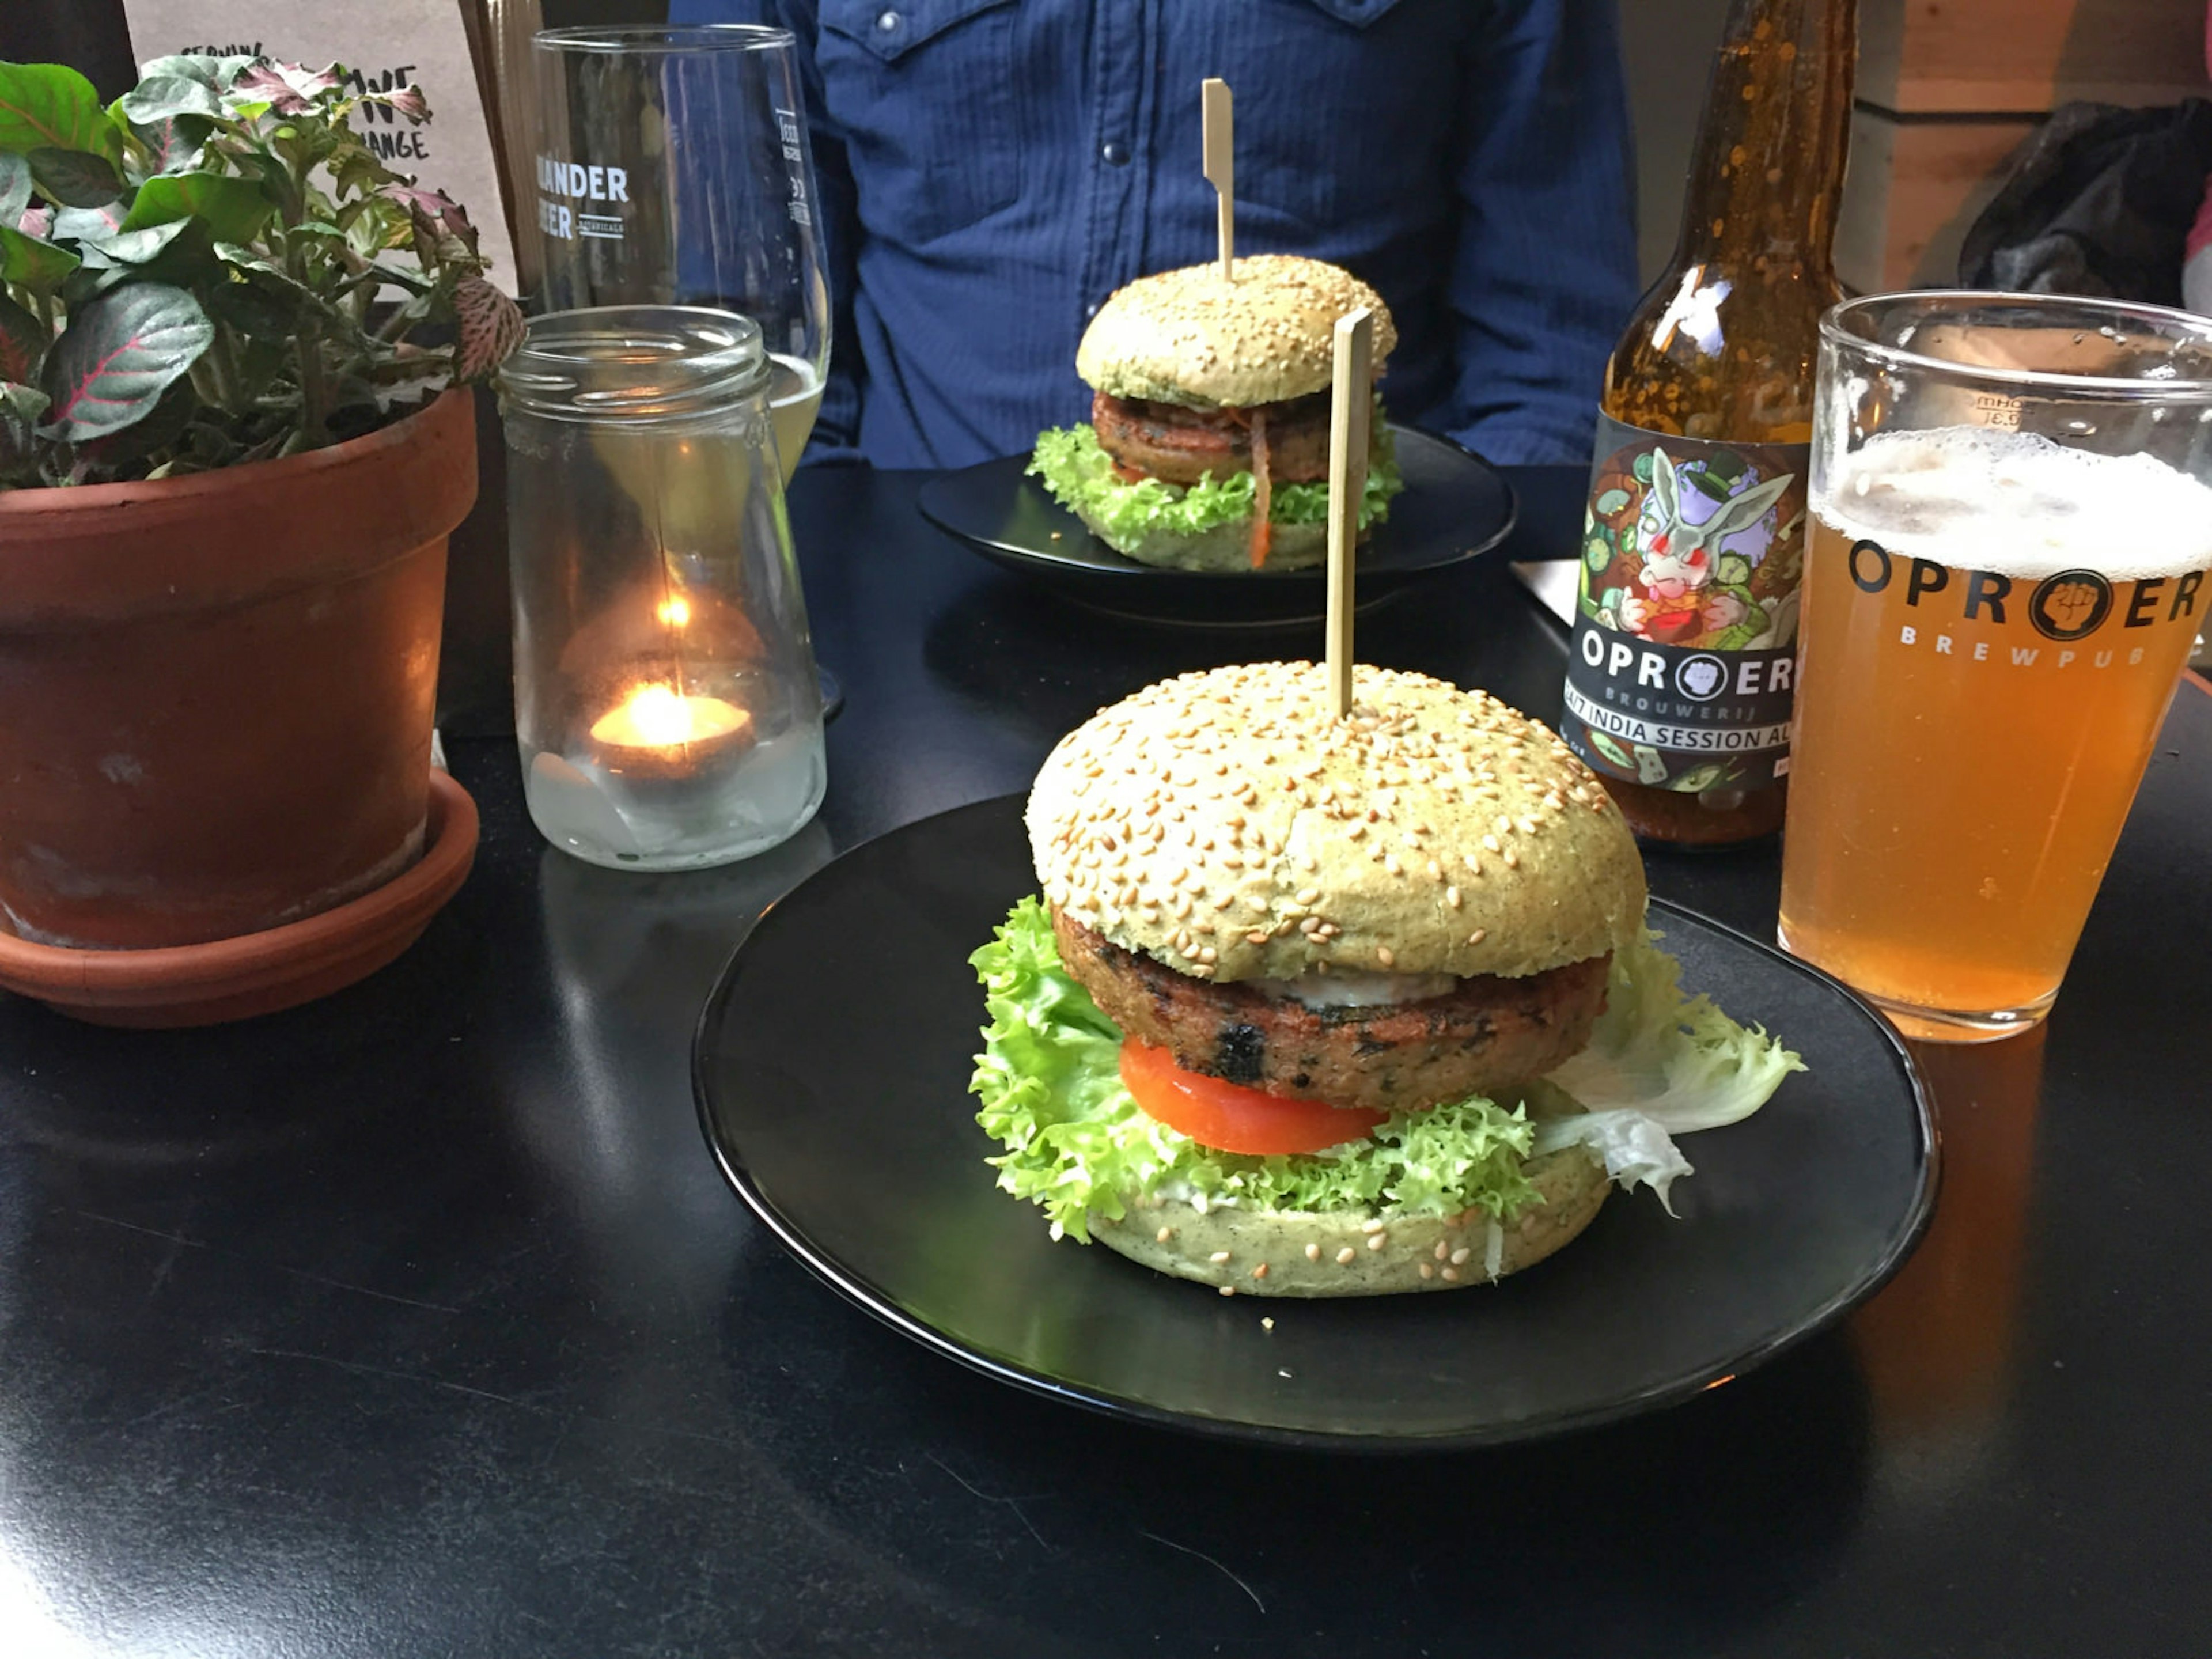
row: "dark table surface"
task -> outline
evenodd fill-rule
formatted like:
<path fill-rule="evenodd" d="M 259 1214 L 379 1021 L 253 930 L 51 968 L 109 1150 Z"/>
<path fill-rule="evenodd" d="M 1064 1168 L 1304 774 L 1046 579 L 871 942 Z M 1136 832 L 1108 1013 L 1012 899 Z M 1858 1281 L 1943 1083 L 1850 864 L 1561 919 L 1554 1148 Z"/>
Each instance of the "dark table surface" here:
<path fill-rule="evenodd" d="M 2212 927 L 2212 698 L 2186 686 L 2048 1030 L 1992 1048 L 1926 1054 L 1942 1114 L 1946 1187 L 1933 1231 L 1902 1277 L 1845 1326 L 1680 1408 L 1577 1437 L 1483 1455 L 1356 1459 L 1249 1449 L 1126 1425 L 1013 1393 L 909 1345 L 811 1280 L 740 1207 L 702 1145 L 688 1079 L 688 1036 L 716 969 L 758 908 L 841 848 L 931 811 L 1023 787 L 1054 738 L 1098 705 L 1167 672 L 1237 658 L 1316 653 L 1318 629 L 1242 635 L 1112 623 L 1035 595 L 916 521 L 911 476 L 850 473 L 803 480 L 796 505 L 820 653 L 848 688 L 820 821 L 779 853 L 726 871 L 658 878 L 590 869 L 545 848 L 523 816 L 512 745 L 477 737 L 452 745 L 486 830 L 472 879 L 410 955 L 367 983 L 311 1008 L 207 1032 L 109 1033 L 0 997 L 0 1654 L 29 1656 L 992 1655 L 2164 1655 L 2210 1651 L 2212 1226 L 2201 1194 L 2212 1073 L 2197 1016 Z M 1362 619 L 1362 657 L 1482 684 L 1547 718 L 1557 712 L 1562 637 L 1493 563 L 1458 574 Z M 1655 888 L 1762 936 L 1771 931 L 1778 864 L 1771 850 L 1651 860 Z M 1571 545 L 1575 474 L 1523 472 L 1526 553 Z"/>

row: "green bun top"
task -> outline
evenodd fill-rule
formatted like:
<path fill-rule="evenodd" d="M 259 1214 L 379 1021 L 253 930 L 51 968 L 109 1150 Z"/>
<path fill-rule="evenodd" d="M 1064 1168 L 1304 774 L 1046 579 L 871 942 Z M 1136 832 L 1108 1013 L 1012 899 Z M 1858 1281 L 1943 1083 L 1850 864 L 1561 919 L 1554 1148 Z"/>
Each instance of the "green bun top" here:
<path fill-rule="evenodd" d="M 1490 696 L 1422 675 L 1358 666 L 1351 718 L 1331 713 L 1321 665 L 1273 662 L 1224 667 L 1160 682 L 1100 712 L 1060 742 L 1036 778 L 1025 816 L 1037 873 L 1048 901 L 1110 940 L 1201 979 L 1292 978 L 1322 964 L 1342 971 L 1523 976 L 1611 951 L 1643 926 L 1646 892 L 1642 860 L 1625 820 L 1596 778 L 1549 729 Z"/>
<path fill-rule="evenodd" d="M 1097 310 L 1079 346 L 1076 371 L 1087 384 L 1112 396 L 1172 403 L 1194 408 L 1243 407 L 1327 391 L 1333 380 L 1334 325 L 1360 306 L 1373 310 L 1372 362 L 1377 375 L 1397 340 L 1389 311 L 1375 290 L 1338 266 L 1295 255 L 1265 254 L 1235 259 L 1233 280 L 1224 283 L 1215 263 L 1143 276 L 1116 292 Z"/>

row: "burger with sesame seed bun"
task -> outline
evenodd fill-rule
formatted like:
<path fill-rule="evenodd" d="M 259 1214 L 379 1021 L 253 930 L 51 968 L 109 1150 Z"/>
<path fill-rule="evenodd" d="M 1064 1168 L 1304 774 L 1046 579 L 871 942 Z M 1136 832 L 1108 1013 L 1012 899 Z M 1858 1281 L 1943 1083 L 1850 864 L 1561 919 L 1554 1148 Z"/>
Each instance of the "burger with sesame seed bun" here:
<path fill-rule="evenodd" d="M 1339 267 L 1307 258 L 1269 254 L 1238 258 L 1227 282 L 1214 263 L 1147 276 L 1118 291 L 1098 309 L 1079 343 L 1076 371 L 1095 391 L 1091 423 L 1040 434 L 1029 471 L 1106 544 L 1141 562 L 1180 569 L 1212 571 L 1308 568 L 1324 561 L 1334 324 L 1362 306 L 1373 311 L 1373 362 L 1377 374 L 1396 339 L 1389 312 L 1373 289 Z M 1359 526 L 1382 520 L 1401 483 L 1385 422 L 1375 420 Z"/>
<path fill-rule="evenodd" d="M 1271 662 L 1184 675 L 1104 709 L 1060 743 L 1035 781 L 1025 816 L 1043 897 L 1024 899 L 975 958 L 991 1018 L 974 1083 L 1002 1188 L 1042 1206 L 1054 1237 L 1099 1242 L 1153 1268 L 1234 1293 L 1326 1296 L 1449 1288 L 1492 1280 L 1548 1256 L 1589 1224 L 1612 1184 L 1667 1186 L 1689 1169 L 1671 1138 L 1755 1111 L 1799 1061 L 1775 1042 L 1680 991 L 1677 969 L 1644 929 L 1644 873 L 1632 834 L 1600 783 L 1548 729 L 1489 697 L 1419 675 L 1360 668 L 1352 714 L 1335 716 L 1318 665 Z"/>

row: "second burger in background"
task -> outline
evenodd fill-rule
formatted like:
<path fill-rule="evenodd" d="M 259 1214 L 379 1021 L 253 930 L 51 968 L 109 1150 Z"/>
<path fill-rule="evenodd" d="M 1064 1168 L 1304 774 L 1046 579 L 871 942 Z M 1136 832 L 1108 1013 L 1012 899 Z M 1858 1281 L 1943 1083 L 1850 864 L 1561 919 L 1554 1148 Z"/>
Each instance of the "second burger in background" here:
<path fill-rule="evenodd" d="M 1335 265 L 1294 255 L 1239 258 L 1228 282 L 1213 263 L 1145 276 L 1117 292 L 1097 312 L 1078 349 L 1077 372 L 1096 392 L 1091 424 L 1040 434 L 1030 471 L 1109 547 L 1145 563 L 1189 570 L 1284 569 L 1319 564 L 1325 556 L 1334 328 L 1339 319 L 1363 306 L 1374 312 L 1373 361 L 1377 374 L 1397 339 L 1389 310 L 1372 289 Z M 1359 526 L 1386 518 L 1389 499 L 1403 488 L 1383 421 L 1375 420 Z"/>

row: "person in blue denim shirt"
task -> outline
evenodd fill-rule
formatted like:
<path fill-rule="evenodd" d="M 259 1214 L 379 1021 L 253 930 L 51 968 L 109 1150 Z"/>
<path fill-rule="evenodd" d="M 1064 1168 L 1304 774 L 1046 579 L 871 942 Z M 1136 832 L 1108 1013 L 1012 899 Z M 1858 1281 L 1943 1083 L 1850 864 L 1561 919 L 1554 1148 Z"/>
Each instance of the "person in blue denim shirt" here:
<path fill-rule="evenodd" d="M 1100 301 L 1136 276 L 1215 257 L 1214 198 L 1200 171 L 1200 80 L 1221 76 L 1236 93 L 1237 250 L 1301 252 L 1345 264 L 1382 292 L 1401 337 L 1382 390 L 1394 418 L 1444 431 L 1498 462 L 1587 462 L 1602 362 L 1636 297 L 1628 130 L 1612 0 L 673 0 L 672 22 L 774 21 L 794 30 L 801 47 L 836 308 L 831 374 L 807 461 L 863 459 L 885 467 L 949 467 L 1026 450 L 1039 428 L 1087 419 L 1091 397 L 1073 370 L 1078 340 Z"/>

